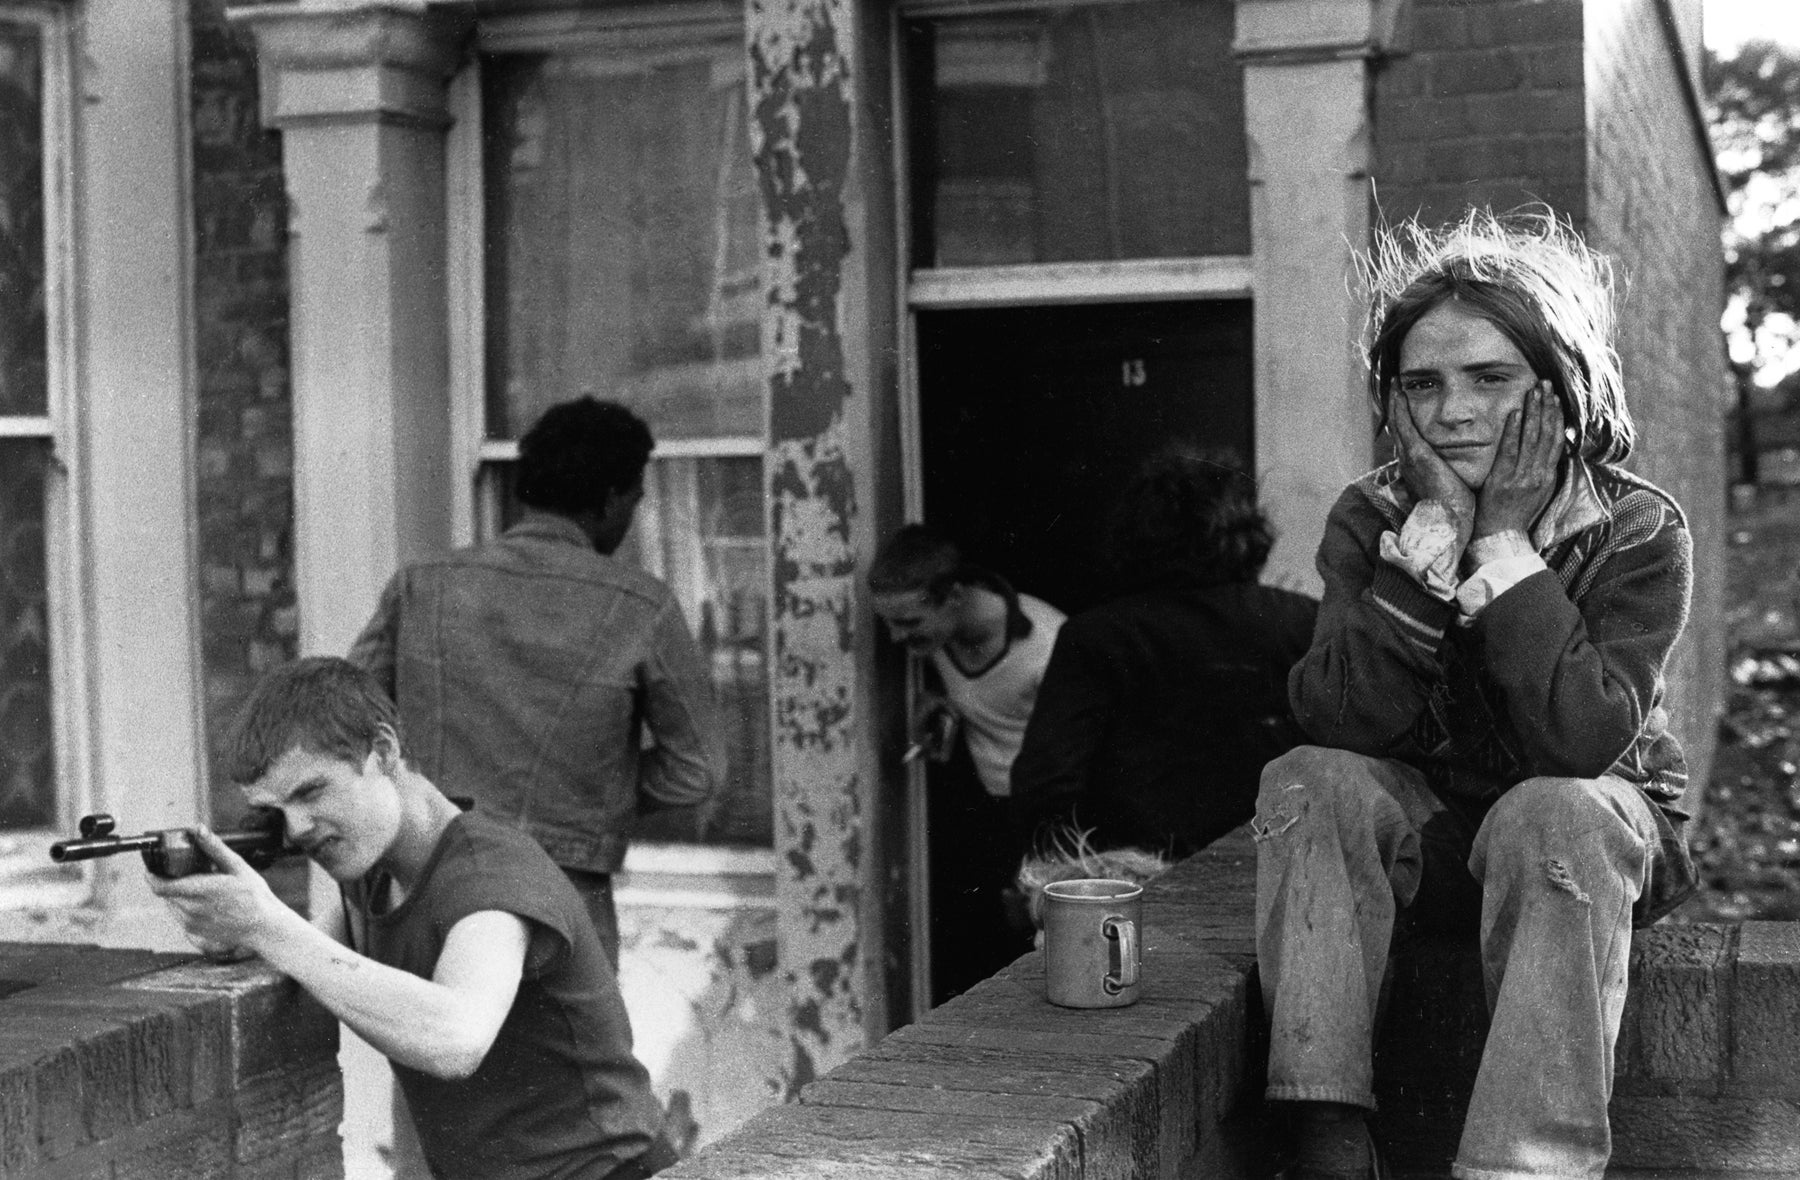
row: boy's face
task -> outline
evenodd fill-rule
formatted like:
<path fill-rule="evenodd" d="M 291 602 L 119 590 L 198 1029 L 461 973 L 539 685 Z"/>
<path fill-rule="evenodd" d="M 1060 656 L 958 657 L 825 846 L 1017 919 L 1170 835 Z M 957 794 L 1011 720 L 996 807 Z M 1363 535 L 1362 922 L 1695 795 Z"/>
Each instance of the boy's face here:
<path fill-rule="evenodd" d="M 872 598 L 873 609 L 886 625 L 893 641 L 916 655 L 927 655 L 942 648 L 955 634 L 957 619 L 955 605 L 957 587 L 943 602 L 934 602 L 924 590 L 877 593 Z"/>
<path fill-rule="evenodd" d="M 1483 486 L 1499 450 L 1509 412 L 1522 409 L 1526 393 L 1539 381 L 1524 355 L 1493 322 L 1451 301 L 1433 308 L 1417 322 L 1403 339 L 1390 414 L 1410 412 L 1421 436 L 1467 487 L 1477 491 Z"/>
<path fill-rule="evenodd" d="M 398 789 L 376 750 L 371 752 L 360 767 L 342 758 L 318 754 L 295 745 L 276 760 L 262 778 L 243 789 L 249 804 L 278 808 L 284 817 L 288 842 L 301 849 L 336 881 L 347 883 L 364 877 L 387 853 L 399 835 L 401 811 Z"/>

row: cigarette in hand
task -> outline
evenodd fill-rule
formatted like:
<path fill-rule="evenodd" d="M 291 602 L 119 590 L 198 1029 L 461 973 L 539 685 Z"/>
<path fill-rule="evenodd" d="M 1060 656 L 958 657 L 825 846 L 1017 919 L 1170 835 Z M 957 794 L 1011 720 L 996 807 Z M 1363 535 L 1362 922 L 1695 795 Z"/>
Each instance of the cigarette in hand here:
<path fill-rule="evenodd" d="M 914 761 L 924 753 L 925 746 L 921 743 L 915 742 L 909 746 L 903 755 L 902 760 L 903 764 L 908 764 Z"/>

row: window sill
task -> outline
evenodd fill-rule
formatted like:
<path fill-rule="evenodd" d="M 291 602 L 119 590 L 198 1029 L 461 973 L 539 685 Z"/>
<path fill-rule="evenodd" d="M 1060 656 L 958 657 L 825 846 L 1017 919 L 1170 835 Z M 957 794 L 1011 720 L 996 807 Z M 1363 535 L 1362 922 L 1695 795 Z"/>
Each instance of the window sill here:
<path fill-rule="evenodd" d="M 622 907 L 730 910 L 775 908 L 775 854 L 769 849 L 728 848 L 682 844 L 643 844 L 630 847 L 622 871 L 615 877 L 614 902 Z"/>

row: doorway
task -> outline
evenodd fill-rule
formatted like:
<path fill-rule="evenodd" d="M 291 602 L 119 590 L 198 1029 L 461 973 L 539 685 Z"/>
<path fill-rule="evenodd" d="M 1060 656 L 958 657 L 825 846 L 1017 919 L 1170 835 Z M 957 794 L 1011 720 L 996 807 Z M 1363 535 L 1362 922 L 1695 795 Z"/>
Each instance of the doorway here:
<path fill-rule="evenodd" d="M 1253 459 L 1252 312 L 1249 300 L 1235 299 L 919 311 L 917 318 L 920 465 L 924 520 L 959 543 L 969 560 L 994 569 L 1021 590 L 1072 614 L 1103 600 L 1108 590 L 1100 547 L 1113 498 L 1141 461 L 1170 441 L 1233 452 L 1247 468 Z M 930 882 L 930 992 L 933 1006 L 993 973 L 1031 946 L 1029 930 L 983 899 L 1015 870 L 1018 851 L 1008 830 L 990 830 L 1005 812 L 986 799 L 964 751 L 950 761 L 928 767 L 923 841 Z"/>

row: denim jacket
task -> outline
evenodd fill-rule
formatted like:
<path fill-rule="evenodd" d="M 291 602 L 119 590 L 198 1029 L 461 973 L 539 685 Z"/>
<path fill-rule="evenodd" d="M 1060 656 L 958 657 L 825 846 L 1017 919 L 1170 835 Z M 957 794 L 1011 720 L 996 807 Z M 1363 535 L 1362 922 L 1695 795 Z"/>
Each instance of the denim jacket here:
<path fill-rule="evenodd" d="M 528 831 L 565 868 L 610 873 L 621 865 L 641 798 L 665 805 L 694 805 L 709 798 L 723 778 L 723 756 L 707 668 L 668 586 L 637 568 L 597 553 L 576 523 L 559 516 L 533 513 L 496 540 L 403 568 L 389 581 L 374 616 L 354 644 L 348 658 L 376 676 L 393 696 L 402 715 L 402 747 L 425 775 L 448 794 L 473 797 L 479 811 Z"/>

